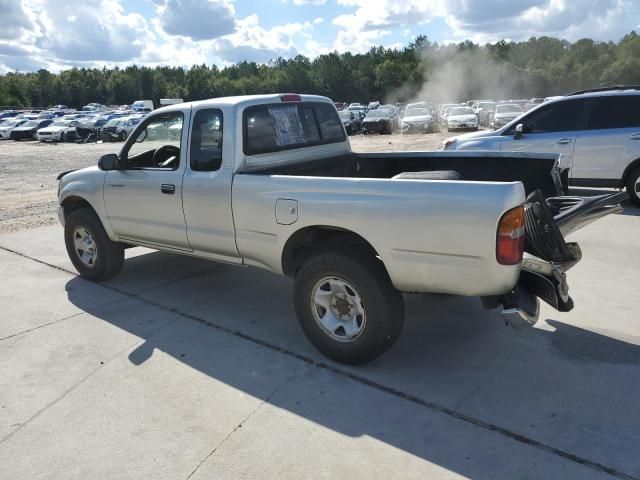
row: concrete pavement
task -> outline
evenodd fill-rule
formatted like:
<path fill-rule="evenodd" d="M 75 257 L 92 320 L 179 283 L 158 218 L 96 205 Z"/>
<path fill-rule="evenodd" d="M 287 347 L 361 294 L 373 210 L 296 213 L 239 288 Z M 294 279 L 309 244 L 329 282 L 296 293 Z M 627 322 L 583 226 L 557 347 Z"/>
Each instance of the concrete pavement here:
<path fill-rule="evenodd" d="M 0 476 L 6 478 L 484 478 L 640 478 L 640 459 L 636 453 L 640 438 L 640 310 L 634 301 L 640 262 L 632 239 L 640 237 L 639 212 L 631 207 L 624 215 L 610 216 L 571 237 L 581 243 L 585 258 L 568 276 L 577 308 L 565 315 L 545 307 L 538 326 L 520 333 L 504 326 L 499 316 L 482 310 L 477 299 L 432 295 L 406 296 L 407 314 L 404 333 L 391 351 L 367 366 L 351 368 L 329 362 L 308 344 L 297 324 L 292 306 L 290 280 L 254 269 L 244 269 L 135 248 L 127 251 L 128 260 L 120 277 L 99 286 L 76 277 L 64 250 L 61 227 L 55 226 L 0 236 Z"/>

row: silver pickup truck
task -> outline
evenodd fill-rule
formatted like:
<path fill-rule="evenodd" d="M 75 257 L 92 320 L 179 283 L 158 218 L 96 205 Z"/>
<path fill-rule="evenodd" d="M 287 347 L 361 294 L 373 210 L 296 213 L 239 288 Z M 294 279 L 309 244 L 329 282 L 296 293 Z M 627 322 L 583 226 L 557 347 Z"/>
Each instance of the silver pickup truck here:
<path fill-rule="evenodd" d="M 364 363 L 378 356 L 392 345 L 402 330 L 404 311 L 402 293 L 436 292 L 481 297 L 486 307 L 500 310 L 513 325 L 528 325 L 536 322 L 540 298 L 563 312 L 573 307 L 564 273 L 582 257 L 578 245 L 565 242 L 565 235 L 606 214 L 618 211 L 626 193 L 588 198 L 564 196 L 556 155 L 497 152 L 432 152 L 353 154 L 342 123 L 331 100 L 318 96 L 287 94 L 222 98 L 169 106 L 152 112 L 134 130 L 118 154 L 104 155 L 96 166 L 59 175 L 59 214 L 70 259 L 83 277 L 98 281 L 115 276 L 124 265 L 124 249 L 136 245 L 243 266 L 254 266 L 294 278 L 294 304 L 298 320 L 312 344 L 328 357 L 343 363 Z"/>

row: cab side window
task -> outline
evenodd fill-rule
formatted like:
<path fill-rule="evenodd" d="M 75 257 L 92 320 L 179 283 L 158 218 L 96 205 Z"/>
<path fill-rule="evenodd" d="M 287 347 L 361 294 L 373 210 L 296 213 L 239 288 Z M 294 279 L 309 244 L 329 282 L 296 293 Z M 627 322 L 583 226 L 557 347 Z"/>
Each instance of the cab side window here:
<path fill-rule="evenodd" d="M 194 117 L 190 148 L 190 162 L 191 170 L 196 171 L 216 171 L 220 169 L 222 161 L 223 116 L 221 110 L 217 109 L 207 109 L 197 111 Z"/>
<path fill-rule="evenodd" d="M 542 107 L 528 115 L 522 120 L 523 128 L 523 133 L 527 134 L 536 133 L 547 133 L 578 130 L 584 104 L 584 100 L 578 99 L 576 100 L 567 100 L 550 104 Z"/>

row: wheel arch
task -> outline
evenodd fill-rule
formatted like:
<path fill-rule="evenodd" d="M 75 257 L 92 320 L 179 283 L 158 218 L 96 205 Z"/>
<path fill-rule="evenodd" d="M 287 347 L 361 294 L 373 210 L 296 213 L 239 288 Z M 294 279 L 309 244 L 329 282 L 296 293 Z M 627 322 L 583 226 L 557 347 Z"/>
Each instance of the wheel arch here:
<path fill-rule="evenodd" d="M 629 177 L 633 171 L 634 171 L 638 168 L 640 168 L 640 158 L 636 158 L 636 159 L 629 163 L 625 169 L 622 176 L 621 182 L 621 186 L 625 186 Z"/>
<path fill-rule="evenodd" d="M 353 231 L 344 228 L 324 225 L 315 225 L 302 228 L 293 233 L 286 242 L 283 249 L 281 259 L 283 273 L 287 276 L 293 277 L 304 262 L 320 245 L 325 245 L 331 241 L 346 247 L 348 246 L 362 248 L 374 257 L 379 256 L 376 250 L 364 237 Z"/>
<path fill-rule="evenodd" d="M 94 212 L 99 219 L 98 212 L 89 201 L 82 197 L 78 195 L 70 195 L 63 200 L 60 205 L 63 207 L 65 218 L 74 211 L 84 208 L 88 208 Z"/>

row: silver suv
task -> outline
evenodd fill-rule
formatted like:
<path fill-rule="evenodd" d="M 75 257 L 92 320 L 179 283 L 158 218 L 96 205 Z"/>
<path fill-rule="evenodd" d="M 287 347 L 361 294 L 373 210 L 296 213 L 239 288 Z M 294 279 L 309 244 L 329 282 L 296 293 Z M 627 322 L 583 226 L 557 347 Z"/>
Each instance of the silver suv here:
<path fill-rule="evenodd" d="M 444 141 L 442 147 L 446 150 L 487 150 L 556 153 L 563 155 L 565 164 L 569 167 L 569 185 L 580 186 L 625 188 L 632 201 L 640 206 L 640 87 L 627 87 L 623 86 L 582 91 L 544 103 L 526 112 L 497 130 L 477 132 L 453 137 Z"/>

